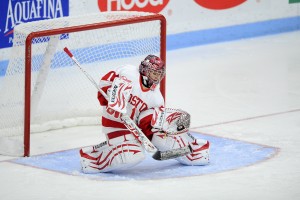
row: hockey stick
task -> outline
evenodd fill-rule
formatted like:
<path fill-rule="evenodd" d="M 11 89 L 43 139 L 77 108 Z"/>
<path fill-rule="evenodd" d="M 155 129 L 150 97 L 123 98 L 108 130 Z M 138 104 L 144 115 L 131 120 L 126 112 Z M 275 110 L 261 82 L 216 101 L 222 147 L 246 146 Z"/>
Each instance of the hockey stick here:
<path fill-rule="evenodd" d="M 135 137 L 143 146 L 147 152 L 149 152 L 155 160 L 165 160 L 179 157 L 192 153 L 192 149 L 190 145 L 181 148 L 165 151 L 163 152 L 158 150 L 152 143 L 145 135 L 142 131 L 133 121 L 128 115 L 125 114 L 121 114 L 121 119 L 126 127 Z M 104 97 L 107 101 L 108 100 L 108 96 L 107 95 L 104 91 L 100 89 L 98 85 L 92 77 L 82 68 L 80 64 L 74 56 L 69 50 L 66 46 L 64 50 L 67 55 L 73 60 L 76 65 L 84 74 L 97 89 Z"/>

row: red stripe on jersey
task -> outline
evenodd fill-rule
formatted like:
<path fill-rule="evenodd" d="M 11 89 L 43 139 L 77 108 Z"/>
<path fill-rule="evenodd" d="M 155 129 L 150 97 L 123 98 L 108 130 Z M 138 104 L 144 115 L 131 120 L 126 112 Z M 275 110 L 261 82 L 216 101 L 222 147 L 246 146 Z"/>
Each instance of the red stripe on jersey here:
<path fill-rule="evenodd" d="M 118 73 L 117 75 L 115 71 L 111 71 L 109 72 L 101 78 L 101 80 L 110 81 L 112 82 L 116 77 L 119 77 Z"/>
<path fill-rule="evenodd" d="M 147 139 L 148 137 L 151 141 L 153 133 L 152 130 L 153 127 L 151 125 L 152 116 L 154 115 L 150 114 L 144 117 L 145 118 L 140 119 L 139 126 L 143 132 L 147 137 Z"/>
<path fill-rule="evenodd" d="M 121 131 L 116 131 L 108 133 L 107 136 L 108 139 L 111 139 L 115 138 L 129 134 L 131 134 L 131 132 L 127 130 L 119 130 Z"/>
<path fill-rule="evenodd" d="M 121 122 L 116 121 L 103 117 L 102 118 L 102 126 L 107 127 L 118 128 L 127 129 L 125 125 Z"/>
<path fill-rule="evenodd" d="M 99 102 L 101 106 L 106 106 L 108 103 L 104 96 L 99 92 L 98 93 L 97 97 Z M 101 88 L 105 93 L 107 93 L 107 89 L 110 87 L 109 86 Z"/>

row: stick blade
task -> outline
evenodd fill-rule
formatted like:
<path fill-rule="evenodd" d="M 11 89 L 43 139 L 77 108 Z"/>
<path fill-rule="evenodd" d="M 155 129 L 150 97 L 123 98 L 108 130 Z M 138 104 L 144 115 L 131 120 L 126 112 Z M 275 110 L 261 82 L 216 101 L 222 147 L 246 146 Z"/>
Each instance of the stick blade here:
<path fill-rule="evenodd" d="M 153 159 L 158 160 L 162 160 L 162 156 L 160 151 L 158 151 L 154 153 L 152 157 Z"/>
<path fill-rule="evenodd" d="M 184 156 L 192 153 L 192 149 L 190 145 L 187 146 L 182 148 L 179 148 L 166 151 L 158 151 L 153 154 L 152 158 L 156 160 L 165 160 L 172 159 Z"/>

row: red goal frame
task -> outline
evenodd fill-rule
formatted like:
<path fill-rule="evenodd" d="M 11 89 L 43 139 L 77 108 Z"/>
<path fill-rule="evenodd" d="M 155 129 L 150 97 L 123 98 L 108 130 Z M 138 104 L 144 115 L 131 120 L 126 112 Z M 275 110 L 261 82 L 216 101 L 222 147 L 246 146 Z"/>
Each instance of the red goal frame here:
<path fill-rule="evenodd" d="M 63 34 L 88 30 L 91 30 L 116 26 L 120 26 L 122 25 L 139 23 L 144 22 L 155 21 L 159 20 L 161 25 L 160 28 L 160 56 L 166 63 L 166 20 L 164 16 L 160 14 L 153 14 L 155 15 L 143 16 L 138 16 L 134 18 L 117 20 L 83 25 L 54 29 L 50 30 L 33 32 L 28 35 L 26 39 L 25 48 L 25 90 L 24 99 L 25 103 L 24 108 L 24 157 L 30 156 L 30 127 L 31 119 L 30 121 L 31 113 L 31 72 L 32 44 L 32 40 L 37 37 L 52 36 L 52 35 Z M 166 76 L 161 82 L 160 91 L 165 99 L 166 83 Z"/>

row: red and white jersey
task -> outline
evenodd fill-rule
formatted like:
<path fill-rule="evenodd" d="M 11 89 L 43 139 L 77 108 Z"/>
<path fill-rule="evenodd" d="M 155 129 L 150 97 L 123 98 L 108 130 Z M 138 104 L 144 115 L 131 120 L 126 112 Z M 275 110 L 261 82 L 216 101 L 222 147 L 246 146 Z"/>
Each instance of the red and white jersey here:
<path fill-rule="evenodd" d="M 142 77 L 138 71 L 138 67 L 129 65 L 125 65 L 116 69 L 115 71 L 111 71 L 101 78 L 100 85 L 101 89 L 106 93 L 111 86 L 106 83 L 111 82 L 115 79 L 113 78 L 124 76 L 132 82 L 132 92 L 130 95 L 127 106 L 127 113 L 133 120 L 142 130 L 150 139 L 152 137 L 151 126 L 152 113 L 154 107 L 160 107 L 164 106 L 164 100 L 159 88 L 158 86 L 154 90 L 146 89 L 142 86 Z M 100 92 L 98 92 L 98 99 L 101 105 L 104 106 L 102 120 L 103 132 L 107 135 L 107 139 L 111 139 L 123 135 L 130 134 L 130 133 L 121 121 L 118 113 L 111 109 L 107 109 L 107 102 Z"/>

